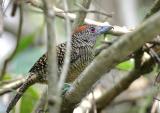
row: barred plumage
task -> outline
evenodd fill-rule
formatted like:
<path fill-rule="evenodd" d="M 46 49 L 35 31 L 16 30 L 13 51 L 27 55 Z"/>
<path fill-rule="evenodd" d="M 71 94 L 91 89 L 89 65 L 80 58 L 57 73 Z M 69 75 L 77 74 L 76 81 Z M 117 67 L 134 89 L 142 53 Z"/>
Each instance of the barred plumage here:
<path fill-rule="evenodd" d="M 71 58 L 70 65 L 67 77 L 66 82 L 72 82 L 86 67 L 93 59 L 94 57 L 94 53 L 93 48 L 95 44 L 97 36 L 104 33 L 108 31 L 113 28 L 110 26 L 103 26 L 87 25 L 83 25 L 79 27 L 73 32 L 71 44 Z M 47 83 L 47 72 L 48 74 L 47 67 L 47 63 L 48 65 L 47 58 L 47 54 L 44 54 L 33 66 L 30 70 L 29 72 L 29 76 L 26 80 L 26 81 L 19 89 L 19 93 L 17 93 L 15 97 L 12 100 L 8 107 L 6 112 L 9 113 L 10 111 L 15 105 L 22 95 L 27 89 L 29 87 L 35 83 L 39 82 L 40 83 Z M 66 49 L 66 43 L 61 43 L 63 44 L 58 45 L 56 49 L 57 51 L 57 56 L 58 70 L 58 74 L 60 75 L 64 60 L 65 53 Z"/>

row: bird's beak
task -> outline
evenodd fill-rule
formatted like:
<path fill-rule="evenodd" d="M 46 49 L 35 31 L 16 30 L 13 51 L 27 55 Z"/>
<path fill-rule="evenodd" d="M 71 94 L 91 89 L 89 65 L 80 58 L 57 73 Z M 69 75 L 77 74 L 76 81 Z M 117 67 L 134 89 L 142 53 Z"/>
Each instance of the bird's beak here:
<path fill-rule="evenodd" d="M 97 28 L 98 34 L 101 34 L 106 33 L 112 29 L 113 29 L 113 26 L 108 26 L 110 25 L 106 26 L 98 26 L 98 30 Z"/>

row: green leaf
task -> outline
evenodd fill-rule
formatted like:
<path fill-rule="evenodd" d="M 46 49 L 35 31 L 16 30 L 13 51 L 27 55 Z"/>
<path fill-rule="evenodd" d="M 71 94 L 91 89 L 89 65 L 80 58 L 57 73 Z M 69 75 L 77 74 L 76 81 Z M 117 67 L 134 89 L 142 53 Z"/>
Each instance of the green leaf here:
<path fill-rule="evenodd" d="M 130 60 L 123 62 L 117 65 L 116 68 L 123 70 L 132 70 L 134 67 L 134 62 Z"/>
<path fill-rule="evenodd" d="M 33 109 L 36 104 L 36 103 L 39 98 L 39 96 L 37 92 L 34 88 L 33 89 L 32 87 L 28 89 L 22 97 L 21 100 L 20 113 L 31 113 Z"/>
<path fill-rule="evenodd" d="M 10 74 L 8 73 L 6 73 L 3 78 L 3 80 L 11 80 L 12 78 Z"/>
<path fill-rule="evenodd" d="M 35 35 L 35 33 L 32 33 L 26 36 L 21 38 L 20 41 L 20 42 L 17 49 L 17 53 L 19 53 L 23 51 L 25 49 L 33 42 Z"/>

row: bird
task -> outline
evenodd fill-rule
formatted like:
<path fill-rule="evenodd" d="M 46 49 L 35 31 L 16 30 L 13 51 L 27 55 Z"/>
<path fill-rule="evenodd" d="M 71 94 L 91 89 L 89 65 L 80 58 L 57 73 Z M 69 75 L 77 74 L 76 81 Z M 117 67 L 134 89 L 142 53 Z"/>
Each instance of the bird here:
<path fill-rule="evenodd" d="M 97 37 L 102 34 L 107 33 L 113 28 L 111 25 L 100 26 L 96 25 L 88 24 L 84 24 L 77 27 L 72 34 L 71 39 L 71 50 L 70 63 L 68 72 L 67 77 L 65 82 L 70 83 L 74 81 L 87 66 L 88 65 L 89 65 L 94 58 L 94 48 L 96 41 Z M 44 53 L 39 59 L 31 68 L 29 71 L 27 79 L 25 81 L 20 87 L 17 94 L 14 97 L 9 104 L 7 108 L 6 113 L 9 113 L 11 110 L 16 104 L 26 90 L 31 86 L 36 83 L 43 83 L 47 84 L 48 81 L 47 78 L 48 73 L 47 68 L 48 63 L 47 60 L 47 53 Z M 56 46 L 57 57 L 58 75 L 60 75 L 61 71 L 63 66 L 66 49 L 66 42 L 65 42 Z"/>

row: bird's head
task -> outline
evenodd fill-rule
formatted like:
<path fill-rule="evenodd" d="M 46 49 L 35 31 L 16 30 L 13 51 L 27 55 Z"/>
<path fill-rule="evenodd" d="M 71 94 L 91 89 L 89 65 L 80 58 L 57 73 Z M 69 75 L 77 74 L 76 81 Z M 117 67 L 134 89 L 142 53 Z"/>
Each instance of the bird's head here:
<path fill-rule="evenodd" d="M 78 37 L 78 40 L 85 41 L 83 42 L 91 43 L 95 44 L 95 43 L 97 36 L 101 35 L 102 34 L 106 33 L 112 29 L 114 27 L 107 25 L 109 26 L 100 26 L 94 25 L 84 24 L 86 25 L 82 25 L 75 29 L 72 36 L 77 39 Z"/>

